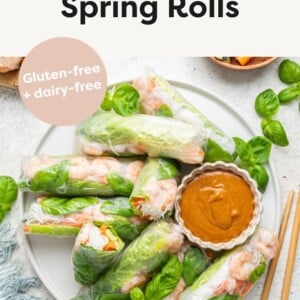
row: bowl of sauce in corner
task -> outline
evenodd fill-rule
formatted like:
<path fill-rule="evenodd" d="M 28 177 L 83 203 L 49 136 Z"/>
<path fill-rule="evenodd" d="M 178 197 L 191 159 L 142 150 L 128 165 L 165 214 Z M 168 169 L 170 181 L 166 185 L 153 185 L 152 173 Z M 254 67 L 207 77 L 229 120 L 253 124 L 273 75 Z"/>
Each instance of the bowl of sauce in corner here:
<path fill-rule="evenodd" d="M 226 249 L 230 249 L 245 242 L 254 232 L 260 221 L 262 211 L 261 194 L 258 189 L 256 183 L 245 170 L 238 168 L 235 164 L 231 164 L 220 162 L 214 163 L 206 163 L 195 169 L 188 175 L 184 177 L 179 187 L 175 204 L 175 217 L 182 230 L 191 242 L 195 243 L 201 247 L 218 251 Z"/>

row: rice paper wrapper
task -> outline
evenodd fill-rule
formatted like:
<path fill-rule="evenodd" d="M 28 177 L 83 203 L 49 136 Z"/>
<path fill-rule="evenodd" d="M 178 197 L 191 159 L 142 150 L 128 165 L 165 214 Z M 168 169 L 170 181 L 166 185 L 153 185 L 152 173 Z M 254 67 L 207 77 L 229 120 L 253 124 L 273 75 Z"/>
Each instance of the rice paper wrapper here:
<path fill-rule="evenodd" d="M 143 166 L 143 160 L 131 158 L 125 159 L 118 159 L 114 157 L 99 157 L 95 158 L 80 156 L 60 156 L 38 155 L 24 160 L 22 168 L 22 177 L 19 186 L 20 190 L 54 195 L 71 196 L 103 196 L 108 197 L 118 195 L 129 196 L 132 190 L 139 173 Z"/>
<path fill-rule="evenodd" d="M 165 157 L 174 158 L 186 163 L 193 164 L 197 164 L 202 162 L 204 155 L 202 148 L 206 142 L 206 134 L 196 127 L 173 119 L 156 116 L 151 116 L 139 114 L 125 117 L 117 114 L 112 111 L 99 111 L 92 116 L 80 124 L 77 131 L 79 150 L 83 153 L 89 155 L 95 155 L 112 154 L 121 156 L 144 155 L 148 155 L 151 157 Z"/>
<path fill-rule="evenodd" d="M 100 279 L 93 285 L 88 288 L 82 289 L 78 295 L 73 299 L 80 299 L 84 300 L 93 299 L 101 299 L 101 296 L 108 294 L 121 293 L 128 294 L 131 289 L 137 286 L 141 286 L 148 280 L 150 275 L 147 272 L 147 270 L 157 255 L 161 255 L 163 253 L 176 253 L 182 245 L 184 237 L 183 236 L 178 225 L 164 221 L 157 222 L 154 222 L 147 227 L 138 238 L 133 241 L 124 251 L 107 273 L 100 277 Z"/>
<path fill-rule="evenodd" d="M 161 115 L 173 118 L 195 126 L 206 132 L 207 135 L 212 142 L 217 144 L 226 152 L 230 155 L 234 154 L 235 146 L 232 138 L 228 136 L 202 113 L 199 109 L 194 106 L 183 97 L 171 84 L 151 70 L 147 70 L 139 77 L 133 81 L 133 84 L 140 94 L 141 98 L 141 106 L 144 113 L 151 115 Z"/>
<path fill-rule="evenodd" d="M 173 161 L 160 158 L 157 159 L 153 158 L 148 158 L 143 169 L 142 170 L 135 185 L 132 193 L 130 197 L 130 202 L 134 211 L 137 215 L 141 215 L 149 219 L 158 219 L 165 216 L 165 215 L 173 211 L 177 190 L 177 183 L 176 178 L 179 174 L 178 168 Z"/>
<path fill-rule="evenodd" d="M 90 223 L 86 223 L 82 227 L 76 240 L 72 255 L 72 260 L 75 280 L 80 284 L 87 285 L 95 283 L 101 273 L 102 273 L 110 267 L 113 262 L 120 253 L 124 246 L 124 244 L 112 228 L 108 228 L 107 231 L 109 231 L 108 235 L 113 241 L 117 249 L 111 250 L 101 250 L 97 247 L 90 245 L 82 244 L 80 240 L 82 238 L 82 234 L 88 234 L 90 233 L 85 233 L 91 226 L 95 228 L 100 232 L 100 229 L 94 225 Z"/>

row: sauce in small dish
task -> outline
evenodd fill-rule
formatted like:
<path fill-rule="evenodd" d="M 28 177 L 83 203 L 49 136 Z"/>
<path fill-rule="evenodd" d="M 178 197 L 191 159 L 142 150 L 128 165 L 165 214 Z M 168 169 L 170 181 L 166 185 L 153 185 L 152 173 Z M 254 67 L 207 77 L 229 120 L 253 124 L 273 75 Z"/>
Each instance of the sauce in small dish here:
<path fill-rule="evenodd" d="M 260 200 L 261 196 L 254 182 L 245 171 L 232 164 L 219 163 L 205 164 L 199 168 L 194 170 L 191 174 L 184 178 L 179 190 L 176 203 L 176 218 L 183 230 L 191 241 L 196 242 L 202 247 L 217 250 L 228 249 L 245 241 L 254 231 L 256 226 L 259 222 L 262 209 Z"/>

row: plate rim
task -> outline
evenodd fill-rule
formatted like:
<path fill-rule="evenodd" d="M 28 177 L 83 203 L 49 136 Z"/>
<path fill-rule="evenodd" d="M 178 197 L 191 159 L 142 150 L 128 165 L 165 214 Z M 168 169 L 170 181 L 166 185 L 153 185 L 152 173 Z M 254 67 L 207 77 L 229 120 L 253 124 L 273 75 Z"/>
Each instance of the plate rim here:
<path fill-rule="evenodd" d="M 176 88 L 183 88 L 209 98 L 221 105 L 231 112 L 246 128 L 251 134 L 256 135 L 256 132 L 234 108 L 231 104 L 229 104 L 221 97 L 217 95 L 217 94 L 199 86 L 196 84 L 192 84 L 176 80 L 166 79 L 170 84 Z M 28 257 L 34 271 L 38 276 L 43 284 L 45 288 L 55 299 L 64 300 L 68 300 L 65 296 L 61 294 L 49 279 L 47 278 L 45 273 L 41 270 L 33 252 L 30 240 L 29 241 L 30 235 L 23 234 L 25 233 L 21 229 L 22 241 L 22 247 L 24 248 L 26 256 Z M 273 161 L 273 159 L 269 159 L 267 165 L 269 169 L 270 174 L 274 182 L 274 190 L 278 206 L 278 214 L 281 215 L 282 211 L 282 200 L 280 196 L 279 182 L 278 181 Z M 45 132 L 40 140 L 37 144 L 34 151 L 34 155 L 36 155 L 53 130 L 58 127 L 63 127 L 61 126 L 51 125 Z M 19 195 L 19 203 L 20 223 L 21 225 L 22 218 L 25 212 L 24 208 L 25 208 L 24 204 L 26 192 L 20 192 Z M 115 85 L 126 82 L 129 83 L 133 81 L 129 79 L 115 82 L 106 87 L 109 88 Z M 276 220 L 274 231 L 278 234 L 280 224 L 280 220 Z M 71 126 L 77 126 L 76 124 Z M 47 282 L 47 285 L 44 283 Z"/>

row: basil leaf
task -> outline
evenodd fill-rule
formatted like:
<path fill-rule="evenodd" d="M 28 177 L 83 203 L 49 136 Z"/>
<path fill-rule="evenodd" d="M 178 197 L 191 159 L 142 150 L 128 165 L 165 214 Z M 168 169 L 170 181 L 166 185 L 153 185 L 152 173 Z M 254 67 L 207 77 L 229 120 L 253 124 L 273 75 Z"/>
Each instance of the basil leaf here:
<path fill-rule="evenodd" d="M 267 89 L 259 94 L 256 99 L 255 104 L 255 109 L 258 114 L 263 117 L 269 117 L 274 115 L 278 112 L 280 103 L 277 94 L 271 89 Z"/>
<path fill-rule="evenodd" d="M 279 76 L 280 80 L 284 82 L 289 84 L 298 82 L 299 80 L 300 82 L 300 65 L 297 63 L 293 61 L 286 59 L 287 60 L 283 60 L 279 66 Z"/>
<path fill-rule="evenodd" d="M 268 161 L 270 155 L 271 149 L 272 144 L 271 144 L 270 140 L 267 139 L 261 136 L 257 136 L 248 141 L 248 144 L 252 147 L 253 155 L 254 153 L 255 162 L 260 164 L 265 163 Z"/>
<path fill-rule="evenodd" d="M 164 104 L 162 105 L 156 110 L 155 111 L 155 115 L 158 116 L 170 117 L 173 118 L 173 114 L 171 109 L 168 105 Z"/>
<path fill-rule="evenodd" d="M 129 180 L 121 176 L 117 173 L 116 172 L 112 172 L 107 175 L 107 179 L 108 183 L 113 191 L 119 194 L 124 196 L 128 196 L 131 194 L 133 187 L 133 183 Z"/>
<path fill-rule="evenodd" d="M 236 152 L 241 161 L 243 165 L 250 165 L 255 163 L 254 155 L 253 150 L 250 144 L 249 144 L 240 138 L 236 137 L 233 137 L 236 147 Z"/>
<path fill-rule="evenodd" d="M 43 211 L 46 213 L 53 215 L 64 215 L 79 211 L 85 208 L 94 204 L 98 203 L 98 199 L 95 197 L 79 197 L 69 198 L 51 197 L 47 197 L 41 201 L 41 206 Z"/>
<path fill-rule="evenodd" d="M 287 103 L 297 98 L 300 94 L 300 88 L 297 86 L 294 86 L 286 88 L 279 92 L 278 97 L 281 104 Z"/>
<path fill-rule="evenodd" d="M 105 214 L 114 215 L 119 215 L 125 217 L 130 217 L 134 216 L 134 213 L 128 200 L 128 198 L 117 197 L 119 198 L 115 198 L 112 200 L 105 200 L 101 206 L 100 211 Z"/>
<path fill-rule="evenodd" d="M 227 162 L 233 162 L 234 160 L 231 154 L 228 152 L 222 149 L 221 146 L 214 141 L 210 139 L 208 139 L 207 147 L 205 155 L 205 161 L 208 162 L 222 161 Z"/>
<path fill-rule="evenodd" d="M 125 294 L 104 294 L 104 295 L 97 297 L 97 300 L 99 299 L 100 300 L 128 300 L 130 299 L 129 295 Z"/>
<path fill-rule="evenodd" d="M 185 282 L 187 286 L 191 286 L 194 282 L 204 270 L 208 267 L 209 263 L 209 261 L 207 257 L 200 249 L 193 247 L 191 247 L 187 252 L 185 255 L 183 263 L 183 270 L 182 275 Z"/>
<path fill-rule="evenodd" d="M 165 179 L 169 179 L 177 177 L 179 175 L 179 171 L 176 165 L 176 162 L 170 159 L 164 158 L 165 159 L 159 159 L 158 161 L 159 163 L 158 178 L 156 178 L 160 180 Z"/>
<path fill-rule="evenodd" d="M 130 292 L 130 299 L 133 300 L 144 300 L 145 298 L 143 292 L 139 287 L 137 287 L 133 288 Z"/>
<path fill-rule="evenodd" d="M 257 183 L 258 187 L 261 192 L 264 192 L 267 186 L 269 180 L 269 176 L 265 168 L 261 165 L 257 164 L 257 165 L 245 167 L 247 171 L 248 171 L 250 175 Z"/>
<path fill-rule="evenodd" d="M 0 223 L 3 220 L 7 212 L 9 212 L 13 203 L 16 201 L 18 194 L 18 187 L 16 183 L 12 177 L 8 176 L 0 176 Z"/>
<path fill-rule="evenodd" d="M 145 295 L 145 300 L 161 300 L 172 292 L 178 283 L 182 273 L 182 266 L 179 260 L 175 254 L 169 260 L 160 273 L 154 276 L 152 280 L 148 284 L 146 288 Z"/>
<path fill-rule="evenodd" d="M 236 300 L 243 299 L 239 296 L 237 295 L 233 295 L 225 294 L 223 295 L 217 296 L 209 298 L 208 300 Z"/>
<path fill-rule="evenodd" d="M 63 161 L 59 163 L 42 170 L 37 172 L 35 176 L 30 180 L 30 189 L 33 191 L 41 191 L 45 190 L 54 189 L 60 186 L 68 180 L 68 177 L 69 165 L 68 161 Z"/>
<path fill-rule="evenodd" d="M 261 125 L 264 136 L 268 138 L 271 142 L 279 146 L 288 146 L 289 142 L 285 131 L 280 121 L 276 120 L 268 119 L 263 119 Z"/>
<path fill-rule="evenodd" d="M 152 259 L 149 264 L 147 268 L 147 274 L 152 274 L 160 271 L 163 267 L 168 261 L 170 257 L 170 253 L 168 252 L 161 252 Z"/>
<path fill-rule="evenodd" d="M 255 268 L 250 274 L 248 280 L 251 282 L 255 282 L 259 280 L 265 272 L 266 268 L 266 263 L 264 260 L 260 265 Z"/>

